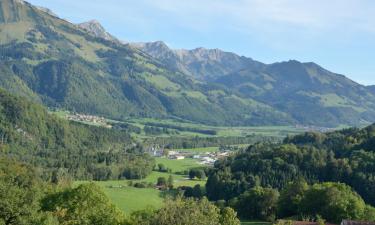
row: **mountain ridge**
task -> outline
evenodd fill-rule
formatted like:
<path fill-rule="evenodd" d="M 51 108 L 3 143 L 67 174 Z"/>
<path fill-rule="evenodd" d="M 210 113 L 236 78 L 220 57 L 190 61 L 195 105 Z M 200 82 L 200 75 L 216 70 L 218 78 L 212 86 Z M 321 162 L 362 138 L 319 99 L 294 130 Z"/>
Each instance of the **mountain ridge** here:
<path fill-rule="evenodd" d="M 100 24 L 100 22 L 94 19 L 92 20 L 90 20 L 90 21 L 77 24 L 77 26 L 81 28 L 95 36 L 95 37 L 102 38 L 109 41 L 119 42 L 119 40 L 115 37 L 106 31 L 104 27 Z"/>
<path fill-rule="evenodd" d="M 251 125 L 292 125 L 299 124 L 325 126 L 337 126 L 343 124 L 356 125 L 375 121 L 375 95 L 363 86 L 311 63 L 303 64 L 297 61 L 269 64 L 264 64 L 255 60 L 217 49 L 172 50 L 163 42 L 148 44 L 125 44 L 101 37 L 100 33 L 107 32 L 99 23 L 92 23 L 99 33 L 83 29 L 76 25 L 50 15 L 27 3 L 20 3 L 15 0 L 3 0 L 0 4 L 0 46 L 2 50 L 0 54 L 0 86 L 11 92 L 45 104 L 50 107 L 64 108 L 73 111 L 104 116 L 121 120 L 134 117 L 177 118 L 205 124 L 238 126 Z"/>
<path fill-rule="evenodd" d="M 29 4 L 18 4 L 10 0 L 1 1 L 0 16 L 5 16 L 23 15 L 10 23 L 3 21 L 0 26 L 3 31 L 0 36 L 2 52 L 0 66 L 2 86 L 14 94 L 22 95 L 27 97 L 34 96 L 47 106 L 63 108 L 73 111 L 104 116 L 121 120 L 132 117 L 180 118 L 201 123 L 214 124 L 230 124 L 234 125 L 271 123 L 282 124 L 290 123 L 293 119 L 281 112 L 272 109 L 268 106 L 250 99 L 242 99 L 222 87 L 200 82 L 191 77 L 177 71 L 173 71 L 156 59 L 134 47 L 103 39 L 83 30 L 72 24 L 43 12 Z M 230 113 L 226 108 L 234 108 Z"/>
<path fill-rule="evenodd" d="M 170 49 L 163 41 L 155 41 L 157 42 L 141 43 L 129 43 L 135 47 L 136 47 L 165 63 L 173 69 L 179 70 L 198 79 L 203 79 L 215 77 L 217 73 L 225 74 L 246 68 L 248 66 L 262 67 L 263 63 L 258 62 L 250 58 L 244 57 L 231 52 L 226 52 L 219 49 L 208 49 L 200 47 L 191 50 L 181 49 Z M 204 70 L 205 74 L 200 74 L 202 70 Z M 231 63 L 226 66 L 226 61 Z"/>

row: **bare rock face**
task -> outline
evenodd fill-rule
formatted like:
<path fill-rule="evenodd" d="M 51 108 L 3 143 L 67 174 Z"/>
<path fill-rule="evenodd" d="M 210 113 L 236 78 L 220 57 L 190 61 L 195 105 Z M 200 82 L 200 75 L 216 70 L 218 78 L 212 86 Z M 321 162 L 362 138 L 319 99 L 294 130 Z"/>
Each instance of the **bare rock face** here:
<path fill-rule="evenodd" d="M 107 32 L 103 26 L 96 20 L 92 20 L 90 21 L 78 24 L 78 27 L 95 36 L 96 37 L 105 39 L 105 40 L 118 42 L 118 39 L 113 36 Z"/>
<path fill-rule="evenodd" d="M 39 9 L 39 10 L 44 12 L 52 16 L 57 17 L 59 16 L 56 14 L 51 10 L 49 8 L 41 7 L 38 6 L 37 9 Z M 22 0 L 15 0 L 17 1 L 21 1 L 22 3 Z"/>
<path fill-rule="evenodd" d="M 144 43 L 132 43 L 131 45 L 138 48 L 164 63 L 170 67 L 201 80 L 210 80 L 236 72 L 250 67 L 255 68 L 261 68 L 265 65 L 250 58 L 240 56 L 230 52 L 226 52 L 219 49 L 214 49 L 198 48 L 190 50 L 180 49 L 170 49 L 165 43 L 160 41 Z"/>

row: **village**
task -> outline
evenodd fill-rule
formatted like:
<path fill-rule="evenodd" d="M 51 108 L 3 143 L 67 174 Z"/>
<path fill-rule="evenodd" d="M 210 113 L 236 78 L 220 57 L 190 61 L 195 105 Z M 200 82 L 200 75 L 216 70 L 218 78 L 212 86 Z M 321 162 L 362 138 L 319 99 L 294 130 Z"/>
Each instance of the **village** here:
<path fill-rule="evenodd" d="M 77 113 L 73 113 L 66 115 L 66 117 L 68 120 L 80 122 L 86 123 L 90 123 L 100 125 L 108 128 L 112 128 L 112 126 L 108 124 L 106 119 L 103 117 L 96 116 L 92 115 L 81 114 Z"/>
<path fill-rule="evenodd" d="M 335 130 L 335 128 L 321 127 L 317 126 L 305 125 L 295 125 L 296 130 L 297 129 L 301 129 L 305 131 L 306 132 L 319 132 L 323 133 L 330 132 Z"/>
<path fill-rule="evenodd" d="M 230 149 L 220 148 L 219 151 L 211 152 L 196 152 L 180 149 L 182 150 L 171 150 L 158 146 L 151 146 L 153 147 L 149 147 L 147 151 L 153 156 L 156 157 L 165 157 L 172 160 L 182 160 L 188 158 L 194 159 L 198 161 L 200 165 L 213 166 L 215 162 L 215 161 L 228 156 L 233 151 Z"/>

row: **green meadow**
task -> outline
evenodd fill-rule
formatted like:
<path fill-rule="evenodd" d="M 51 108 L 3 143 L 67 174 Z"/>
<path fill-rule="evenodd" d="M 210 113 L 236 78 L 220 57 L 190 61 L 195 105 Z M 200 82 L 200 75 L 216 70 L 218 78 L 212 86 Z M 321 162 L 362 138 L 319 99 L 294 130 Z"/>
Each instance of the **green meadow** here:
<path fill-rule="evenodd" d="M 212 126 L 194 123 L 187 121 L 180 120 L 176 119 L 165 119 L 143 118 L 137 119 L 128 119 L 126 122 L 139 127 L 143 127 L 147 124 L 160 124 L 160 128 L 164 125 L 170 125 L 177 126 L 183 128 L 188 128 L 209 130 L 216 131 L 216 135 L 212 135 L 204 134 L 198 132 L 188 131 L 180 131 L 178 136 L 191 136 L 210 137 L 214 136 L 219 137 L 242 136 L 253 135 L 259 135 L 273 137 L 284 137 L 288 135 L 298 134 L 304 131 L 303 129 L 292 126 L 251 126 L 239 127 L 217 126 Z M 145 133 L 138 136 L 141 137 L 146 137 Z M 164 134 L 163 134 L 162 137 L 169 136 Z"/>
<path fill-rule="evenodd" d="M 203 147 L 201 148 L 195 148 L 179 149 L 173 149 L 176 151 L 182 152 L 199 153 L 211 152 L 215 152 L 219 151 L 219 147 Z"/>
<path fill-rule="evenodd" d="M 192 159 L 174 160 L 163 158 L 156 158 L 156 164 L 162 163 L 173 172 L 169 173 L 154 171 L 144 179 L 136 180 L 124 180 L 102 181 L 92 181 L 96 184 L 103 188 L 104 191 L 114 204 L 124 211 L 128 213 L 150 207 L 156 209 L 162 206 L 165 197 L 169 195 L 169 191 L 161 191 L 154 188 L 136 188 L 132 186 L 129 186 L 129 183 L 145 182 L 155 184 L 160 176 L 168 179 L 169 175 L 173 177 L 175 187 L 184 186 L 194 186 L 197 184 L 204 186 L 206 182 L 205 180 L 190 180 L 184 175 L 180 175 L 175 173 L 186 171 L 192 168 L 203 167 L 197 161 Z M 78 181 L 73 184 L 77 185 L 89 182 L 90 181 Z"/>
<path fill-rule="evenodd" d="M 138 127 L 142 129 L 142 132 L 139 134 L 133 134 L 134 137 L 142 139 L 143 138 L 148 138 L 151 136 L 144 133 L 143 128 L 148 124 L 154 124 L 151 126 L 162 128 L 169 125 L 176 126 L 183 129 L 184 128 L 197 129 L 214 131 L 217 133 L 214 135 L 204 134 L 199 132 L 182 130 L 178 131 L 178 134 L 166 134 L 154 135 L 160 137 L 172 137 L 170 136 L 192 137 L 196 136 L 203 137 L 236 137 L 251 135 L 258 135 L 270 137 L 284 137 L 288 135 L 298 134 L 304 131 L 303 129 L 292 126 L 250 126 L 240 127 L 218 126 L 213 126 L 195 123 L 179 119 L 167 119 L 145 118 L 133 118 L 122 121 L 116 121 L 108 119 L 107 118 L 107 122 L 112 123 L 127 123 Z M 59 110 L 50 112 L 61 118 L 66 119 L 70 112 L 62 110 Z M 103 126 L 106 124 L 96 123 L 87 123 L 86 124 L 99 126 Z"/>

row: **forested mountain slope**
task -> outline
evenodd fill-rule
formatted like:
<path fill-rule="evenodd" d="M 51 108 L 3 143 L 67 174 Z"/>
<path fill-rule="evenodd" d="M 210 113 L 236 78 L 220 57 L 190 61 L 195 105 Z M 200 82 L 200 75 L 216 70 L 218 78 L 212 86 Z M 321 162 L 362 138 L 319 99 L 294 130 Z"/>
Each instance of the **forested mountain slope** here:
<path fill-rule="evenodd" d="M 340 123 L 354 125 L 374 121 L 375 110 L 375 93 L 372 87 L 365 87 L 341 75 L 333 73 L 314 63 L 303 63 L 293 60 L 285 62 L 270 64 L 264 64 L 236 54 L 215 49 L 174 50 L 170 48 L 162 42 L 132 44 L 160 60 L 172 69 L 186 73 L 206 82 L 222 85 L 229 89 L 242 98 L 250 98 L 268 105 L 291 116 L 297 122 L 303 124 L 310 124 L 322 126 L 334 126 Z"/>
<path fill-rule="evenodd" d="M 303 124 L 320 124 L 320 126 L 337 124 L 341 123 L 353 125 L 360 124 L 365 121 L 374 122 L 375 97 L 366 87 L 352 81 L 344 76 L 333 73 L 324 69 L 318 65 L 313 63 L 301 63 L 296 60 L 268 65 L 262 70 L 255 71 L 251 68 L 240 71 L 233 74 L 218 78 L 216 82 L 220 83 L 232 89 L 236 90 L 238 95 L 245 98 L 250 96 L 258 101 L 266 103 L 281 111 L 286 112 Z"/>
<path fill-rule="evenodd" d="M 99 38 L 73 24 L 67 22 L 42 11 L 23 1 L 9 0 L 2 0 L 0 4 L 0 35 L 1 51 L 0 56 L 1 86 L 14 93 L 32 98 L 49 106 L 63 107 L 75 111 L 103 115 L 113 118 L 122 119 L 129 117 L 177 117 L 204 123 L 217 124 L 281 124 L 292 123 L 293 119 L 284 113 L 279 112 L 266 105 L 250 99 L 239 98 L 226 88 L 201 82 L 189 76 L 169 69 L 157 60 L 137 49 L 129 46 Z"/>
<path fill-rule="evenodd" d="M 54 116 L 49 114 L 43 107 L 25 100 L 22 98 L 15 97 L 0 89 L 0 155 L 4 155 L 12 158 L 30 163 L 39 168 L 41 168 L 46 178 L 58 175 L 81 179 L 96 179 L 96 180 L 134 176 L 135 177 L 143 177 L 149 173 L 152 169 L 154 162 L 148 155 L 142 154 L 142 149 L 133 146 L 134 142 L 126 131 L 117 130 L 84 125 L 59 119 Z M 129 175 L 133 168 L 137 168 L 138 173 L 133 173 Z M 135 154 L 128 154 L 129 151 Z"/>
<path fill-rule="evenodd" d="M 97 22 L 75 25 L 58 18 L 47 10 L 43 10 L 21 0 L 1 0 L 0 8 L 0 86 L 15 94 L 25 96 L 34 101 L 42 103 L 50 107 L 64 108 L 74 111 L 105 116 L 116 119 L 125 119 L 131 117 L 177 118 L 213 125 L 293 125 L 298 124 L 322 126 L 326 127 L 344 124 L 353 125 L 366 124 L 375 120 L 375 95 L 368 89 L 342 76 L 330 72 L 312 63 L 304 64 L 294 61 L 268 65 L 218 49 L 210 50 L 200 48 L 193 50 L 171 50 L 162 42 L 143 44 L 123 44 L 112 37 Z"/>

